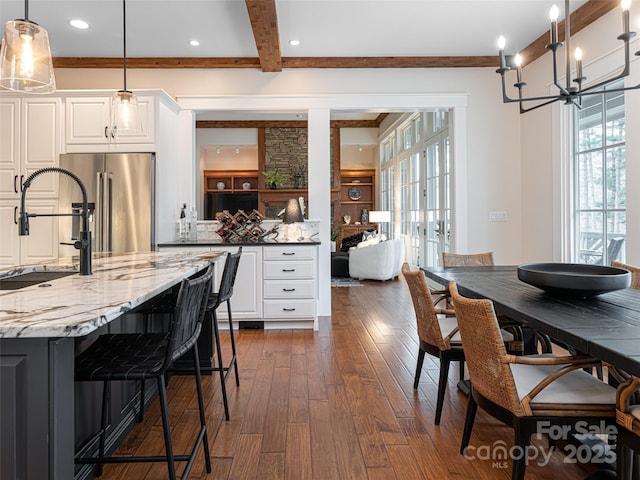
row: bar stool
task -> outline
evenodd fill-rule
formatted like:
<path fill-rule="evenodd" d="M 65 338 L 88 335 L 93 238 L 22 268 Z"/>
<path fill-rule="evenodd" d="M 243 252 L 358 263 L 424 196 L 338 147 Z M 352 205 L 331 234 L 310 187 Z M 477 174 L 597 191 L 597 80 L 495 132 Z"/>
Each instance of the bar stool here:
<path fill-rule="evenodd" d="M 201 330 L 213 277 L 213 265 L 210 265 L 205 274 L 193 279 L 184 279 L 181 284 L 168 332 L 158 333 L 107 334 L 100 337 L 75 359 L 75 381 L 103 381 L 103 392 L 100 437 L 98 457 L 75 457 L 75 464 L 97 464 L 97 475 L 101 476 L 104 463 L 153 462 L 166 461 L 170 480 L 176 480 L 175 461 L 187 461 L 182 478 L 187 478 L 201 445 L 204 449 L 206 471 L 211 473 L 211 466 L 197 346 L 197 340 Z M 105 457 L 104 451 L 110 399 L 110 381 L 143 380 L 156 378 L 158 388 L 166 452 L 166 456 Z M 193 353 L 195 377 L 201 424 L 200 430 L 189 455 L 174 455 L 172 444 L 167 401 L 165 375 L 174 361 L 189 351 Z"/>
<path fill-rule="evenodd" d="M 213 329 L 217 360 L 217 367 L 203 367 L 202 372 L 219 372 L 223 402 L 226 420 L 230 420 L 226 388 L 226 383 L 231 373 L 232 367 L 235 373 L 236 385 L 239 386 L 239 379 L 236 350 L 230 299 L 232 295 L 242 250 L 241 246 L 236 253 L 227 253 L 225 264 L 218 291 L 209 294 L 206 310 L 206 315 L 211 318 Z M 223 364 L 217 315 L 217 308 L 226 301 L 229 326 L 229 330 L 232 354 L 231 358 L 226 365 Z"/>

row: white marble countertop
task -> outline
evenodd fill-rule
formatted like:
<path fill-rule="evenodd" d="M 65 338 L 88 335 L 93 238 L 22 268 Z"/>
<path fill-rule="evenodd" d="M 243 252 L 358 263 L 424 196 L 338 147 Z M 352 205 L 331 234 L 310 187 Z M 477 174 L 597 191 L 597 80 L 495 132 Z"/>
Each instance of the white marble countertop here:
<path fill-rule="evenodd" d="M 120 254 L 93 254 L 93 274 L 87 277 L 76 274 L 45 282 L 51 285 L 45 288 L 35 285 L 15 290 L 0 290 L 0 338 L 24 338 L 71 337 L 84 336 L 161 293 L 186 278 L 205 268 L 210 261 L 220 256 L 221 252 L 195 251 L 177 252 L 173 251 Z M 17 269 L 0 271 L 0 278 L 31 271 L 43 271 L 77 269 L 77 263 L 68 258 Z"/>

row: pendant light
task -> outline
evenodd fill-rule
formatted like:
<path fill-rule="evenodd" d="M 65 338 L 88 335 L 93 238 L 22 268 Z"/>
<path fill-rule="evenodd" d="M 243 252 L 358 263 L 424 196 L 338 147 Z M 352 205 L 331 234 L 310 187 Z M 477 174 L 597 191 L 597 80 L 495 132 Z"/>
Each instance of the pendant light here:
<path fill-rule="evenodd" d="M 123 76 L 124 80 L 123 89 L 116 92 L 112 99 L 112 130 L 114 137 L 121 133 L 135 134 L 142 132 L 142 127 L 139 112 L 137 98 L 135 94 L 127 89 L 126 78 L 126 2 L 123 0 Z"/>
<path fill-rule="evenodd" d="M 35 93 L 50 93 L 56 90 L 54 72 L 47 30 L 28 19 L 28 0 L 25 0 L 25 18 L 6 22 L 0 55 L 0 87 L 18 92 Z"/>

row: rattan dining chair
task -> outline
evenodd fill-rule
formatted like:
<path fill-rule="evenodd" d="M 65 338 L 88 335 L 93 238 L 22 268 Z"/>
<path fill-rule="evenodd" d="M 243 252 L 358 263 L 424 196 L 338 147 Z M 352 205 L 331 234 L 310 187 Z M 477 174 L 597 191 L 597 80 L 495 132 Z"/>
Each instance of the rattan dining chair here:
<path fill-rule="evenodd" d="M 434 424 L 439 426 L 446 391 L 450 362 L 455 361 L 459 362 L 460 380 L 464 379 L 464 354 L 458 333 L 457 321 L 452 310 L 440 309 L 435 307 L 424 273 L 417 268 L 405 262 L 402 267 L 402 274 L 409 288 L 415 312 L 419 341 L 419 348 L 417 364 L 413 388 L 417 389 L 426 352 L 440 360 L 440 366 L 435 419 Z"/>
<path fill-rule="evenodd" d="M 494 266 L 493 252 L 487 252 L 471 254 L 462 254 L 447 252 L 442 252 L 442 263 L 443 267 L 470 266 Z"/>
<path fill-rule="evenodd" d="M 98 456 L 86 456 L 82 450 L 75 458 L 76 464 L 96 464 L 98 477 L 102 472 L 103 463 L 155 462 L 167 461 L 168 479 L 176 480 L 175 461 L 187 462 L 182 478 L 186 480 L 201 446 L 203 447 L 206 471 L 211 473 L 211 466 L 199 361 L 197 340 L 200 333 L 213 277 L 214 268 L 211 264 L 205 274 L 193 279 L 184 279 L 181 284 L 168 332 L 160 333 L 121 333 L 100 335 L 97 340 L 75 359 L 75 378 L 76 382 L 97 381 L 103 382 L 101 427 L 98 433 L 99 439 Z M 109 427 L 110 381 L 146 380 L 156 378 L 158 390 L 166 456 L 105 456 L 105 446 L 107 431 Z M 200 419 L 200 426 L 189 454 L 175 455 L 173 450 L 168 410 L 165 375 L 175 361 L 190 351 L 192 352 Z"/>
<path fill-rule="evenodd" d="M 616 452 L 617 456 L 616 463 L 618 479 L 623 480 L 627 480 L 640 478 L 640 466 L 636 452 L 640 452 L 640 406 L 638 402 L 640 383 L 640 378 L 632 376 L 619 385 L 617 390 L 616 413 L 616 419 L 619 426 L 617 438 Z"/>
<path fill-rule="evenodd" d="M 514 431 L 516 451 L 526 451 L 532 434 L 547 431 L 563 431 L 561 427 L 575 428 L 576 423 L 584 428 L 593 425 L 597 428 L 615 423 L 615 408 L 616 392 L 614 388 L 581 369 L 602 363 L 587 356 L 570 356 L 540 355 L 522 356 L 508 355 L 503 344 L 493 304 L 490 300 L 465 298 L 459 294 L 455 282 L 449 284 L 471 381 L 471 388 L 461 445 L 461 454 L 466 453 L 469 443 L 478 406 L 497 419 L 512 427 Z M 511 480 L 520 480 L 524 478 L 527 460 L 526 455 L 514 455 Z"/>
<path fill-rule="evenodd" d="M 463 267 L 486 266 L 494 266 L 493 251 L 478 253 L 462 254 L 447 252 L 442 252 L 442 261 L 443 267 Z M 513 335 L 513 340 L 506 345 L 510 353 L 520 354 L 524 352 L 524 341 L 522 327 L 519 323 L 501 314 L 498 318 L 501 327 Z M 438 302 L 445 296 L 447 299 L 447 308 L 452 309 L 448 290 L 440 290 L 432 291 L 432 294 L 438 294 L 442 295 Z M 538 339 L 541 343 L 543 352 L 551 351 L 550 342 L 546 342 L 544 336 Z M 536 337 L 537 335 L 534 331 L 532 336 Z"/>
<path fill-rule="evenodd" d="M 629 288 L 640 289 L 640 267 L 633 266 L 628 264 L 617 261 L 611 261 L 611 266 L 613 267 L 622 268 L 628 270 L 631 274 L 631 284 Z"/>

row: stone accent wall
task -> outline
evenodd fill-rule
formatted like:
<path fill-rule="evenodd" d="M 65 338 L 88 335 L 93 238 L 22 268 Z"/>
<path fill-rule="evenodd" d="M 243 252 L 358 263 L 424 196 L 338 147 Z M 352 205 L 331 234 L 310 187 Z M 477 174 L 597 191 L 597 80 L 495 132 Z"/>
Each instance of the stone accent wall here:
<path fill-rule="evenodd" d="M 265 147 L 266 157 L 265 162 L 267 170 L 277 169 L 280 173 L 284 174 L 288 177 L 281 188 L 307 188 L 308 142 L 308 130 L 305 128 L 265 128 Z"/>
<path fill-rule="evenodd" d="M 308 185 L 308 128 L 265 128 L 265 151 L 266 155 L 265 162 L 267 170 L 276 169 L 287 176 L 286 182 L 279 188 L 297 188 L 306 189 Z M 331 155 L 333 155 L 333 142 L 331 142 Z"/>

